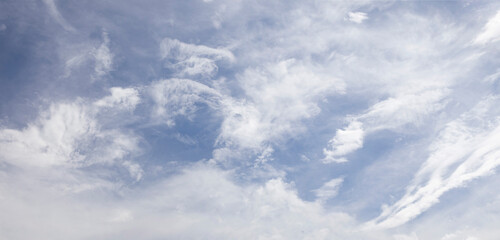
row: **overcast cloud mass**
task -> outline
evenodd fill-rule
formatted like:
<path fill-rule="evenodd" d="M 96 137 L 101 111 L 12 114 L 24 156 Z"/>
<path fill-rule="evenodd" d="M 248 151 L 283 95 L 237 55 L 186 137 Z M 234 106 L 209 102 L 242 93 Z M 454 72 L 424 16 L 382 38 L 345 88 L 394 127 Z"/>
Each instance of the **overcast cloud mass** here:
<path fill-rule="evenodd" d="M 500 3 L 493 1 L 251 1 L 239 0 L 117 1 L 7 0 L 0 3 L 0 239 L 249 239 L 430 240 L 498 240 L 500 235 L 500 176 L 497 172 L 500 162 Z"/>

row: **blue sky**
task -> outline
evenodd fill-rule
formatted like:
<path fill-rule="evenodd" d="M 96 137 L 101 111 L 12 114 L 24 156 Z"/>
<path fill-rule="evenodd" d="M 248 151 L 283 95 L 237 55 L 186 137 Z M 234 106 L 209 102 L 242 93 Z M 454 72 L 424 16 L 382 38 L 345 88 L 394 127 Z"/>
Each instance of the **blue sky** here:
<path fill-rule="evenodd" d="M 0 213 L 0 239 L 328 239 L 459 240 L 498 239 L 500 217 L 500 177 L 496 172 L 500 163 L 500 54 L 500 4 L 492 1 L 229 1 L 222 0 L 156 1 L 88 1 L 27 0 L 0 2 Z"/>

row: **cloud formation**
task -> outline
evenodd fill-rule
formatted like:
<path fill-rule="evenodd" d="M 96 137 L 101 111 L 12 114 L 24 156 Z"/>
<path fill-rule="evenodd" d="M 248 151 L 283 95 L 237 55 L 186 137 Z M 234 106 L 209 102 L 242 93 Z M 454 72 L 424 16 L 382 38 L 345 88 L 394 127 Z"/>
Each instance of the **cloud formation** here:
<path fill-rule="evenodd" d="M 187 44 L 176 39 L 164 38 L 160 45 L 160 50 L 161 58 L 167 60 L 166 67 L 171 69 L 176 72 L 176 75 L 181 77 L 186 76 L 194 76 L 199 75 L 207 77 L 214 76 L 218 70 L 216 63 L 216 61 L 224 60 L 232 63 L 235 59 L 234 55 L 226 49 L 220 48 L 221 49 L 211 48 L 203 45 Z"/>
<path fill-rule="evenodd" d="M 49 13 L 57 23 L 61 25 L 65 30 L 74 32 L 75 30 L 63 17 L 60 13 L 56 5 L 56 2 L 53 0 L 43 0 L 44 3 L 48 9 Z"/>
<path fill-rule="evenodd" d="M 489 42 L 494 42 L 500 39 L 500 31 L 498 30 L 500 25 L 500 12 L 497 12 L 496 15 L 489 19 L 485 26 L 483 28 L 482 32 L 474 39 L 474 43 L 477 44 L 485 44 Z"/>
<path fill-rule="evenodd" d="M 499 142 L 500 132 L 498 121 L 495 117 L 497 111 L 493 109 L 498 103 L 498 97 L 488 97 L 472 108 L 469 112 L 465 113 L 456 120 L 448 123 L 431 146 L 429 157 L 416 174 L 412 182 L 407 188 L 405 195 L 391 206 L 386 206 L 380 216 L 373 222 L 380 227 L 393 227 L 403 224 L 419 215 L 438 202 L 440 197 L 446 192 L 454 188 L 463 187 L 472 180 L 493 174 L 496 168 L 500 163 L 500 146 Z"/>
<path fill-rule="evenodd" d="M 331 149 L 322 149 L 325 157 L 322 161 L 325 163 L 329 163 L 333 162 L 340 163 L 345 162 L 348 160 L 342 156 L 344 156 L 362 147 L 363 143 L 364 134 L 364 130 L 362 128 L 362 123 L 357 121 L 353 121 L 344 129 L 337 130 L 335 137 L 330 140 L 329 143 Z"/>
<path fill-rule="evenodd" d="M 497 171 L 500 157 L 500 140 L 497 29 L 500 5 L 493 2 L 475 2 L 317 1 L 310 2 L 208 1 L 101 1 L 90 5 L 80 2 L 45 0 L 41 2 L 2 1 L 0 5 L 0 65 L 0 238 L 19 239 L 372 239 L 414 240 L 423 239 L 497 239 L 500 195 L 495 191 L 500 181 Z"/>
<path fill-rule="evenodd" d="M 366 13 L 360 12 L 349 12 L 348 15 L 348 20 L 355 23 L 361 23 L 367 19 L 368 19 L 368 17 Z"/>

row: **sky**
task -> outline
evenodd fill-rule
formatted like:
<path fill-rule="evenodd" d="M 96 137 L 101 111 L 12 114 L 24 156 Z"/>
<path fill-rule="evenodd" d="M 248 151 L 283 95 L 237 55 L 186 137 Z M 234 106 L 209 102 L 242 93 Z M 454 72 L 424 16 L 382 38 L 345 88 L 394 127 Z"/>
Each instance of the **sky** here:
<path fill-rule="evenodd" d="M 353 1 L 313 0 L 309 1 L 181 0 L 112 1 L 0 0 L 0 213 L 0 239 L 240 239 L 277 240 L 281 239 L 402 240 L 492 240 L 500 237 L 500 176 L 497 172 L 500 161 L 500 4 L 494 1 Z"/>

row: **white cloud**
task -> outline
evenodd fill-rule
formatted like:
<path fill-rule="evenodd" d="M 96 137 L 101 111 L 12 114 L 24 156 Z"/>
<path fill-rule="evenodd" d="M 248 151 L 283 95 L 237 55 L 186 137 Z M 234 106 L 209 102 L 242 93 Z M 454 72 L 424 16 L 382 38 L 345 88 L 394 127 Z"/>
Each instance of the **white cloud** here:
<path fill-rule="evenodd" d="M 474 39 L 474 43 L 477 44 L 485 44 L 489 42 L 494 42 L 500 40 L 500 11 L 498 11 L 495 16 L 489 19 L 485 26 L 483 27 L 483 31 Z"/>
<path fill-rule="evenodd" d="M 228 5 L 221 5 L 219 8 L 211 18 L 213 26 L 217 29 L 220 29 L 222 24 L 224 20 L 224 13 L 226 12 L 227 6 Z"/>
<path fill-rule="evenodd" d="M 55 165 L 74 164 L 78 165 L 83 160 L 83 156 L 76 151 L 78 141 L 84 140 L 88 134 L 94 134 L 98 131 L 95 120 L 77 104 L 60 104 L 52 105 L 48 111 L 42 113 L 35 123 L 30 124 L 25 128 L 21 130 L 11 129 L 0 129 L 0 155 L 2 160 L 14 165 L 23 166 L 38 166 L 42 167 Z"/>
<path fill-rule="evenodd" d="M 65 65 L 65 72 L 64 77 L 69 77 L 74 69 L 81 66 L 84 63 L 89 60 L 89 56 L 87 52 L 83 53 L 79 53 L 75 55 L 68 57 L 70 58 L 66 60 Z"/>
<path fill-rule="evenodd" d="M 153 116 L 171 126 L 175 125 L 175 116 L 185 116 L 190 120 L 197 109 L 197 103 L 204 103 L 223 116 L 223 120 L 217 142 L 218 146 L 225 148 L 256 151 L 264 150 L 272 141 L 278 141 L 286 136 L 295 136 L 302 131 L 301 121 L 317 115 L 320 111 L 317 103 L 329 95 L 343 93 L 344 86 L 342 81 L 317 72 L 313 72 L 314 66 L 306 66 L 292 59 L 261 69 L 248 69 L 238 79 L 245 94 L 245 99 L 239 99 L 223 94 L 216 89 L 195 81 L 187 79 L 171 79 L 155 82 L 149 88 L 149 92 L 156 104 Z M 186 47 L 182 43 L 170 44 L 172 40 L 168 40 L 168 51 L 177 57 L 177 51 L 171 50 L 176 48 L 183 49 L 187 47 L 190 51 L 182 50 L 182 58 L 191 51 L 195 52 L 207 52 L 211 54 L 213 49 L 209 51 L 203 47 L 203 51 L 199 50 L 192 50 L 193 46 Z M 219 150 L 215 157 L 225 155 Z"/>
<path fill-rule="evenodd" d="M 456 189 L 446 194 L 449 196 L 443 196 L 440 204 L 427 211 L 425 215 L 417 218 L 396 229 L 406 229 L 410 228 L 417 233 L 420 239 L 462 240 L 467 239 L 496 240 L 500 232 L 496 223 L 500 220 L 498 213 L 500 208 L 500 194 L 495 190 L 499 184 L 500 178 L 499 174 L 494 174 L 479 180 L 467 184 L 467 188 L 460 189 Z"/>
<path fill-rule="evenodd" d="M 440 239 L 443 240 L 456 240 L 460 239 L 471 240 L 479 240 L 478 238 L 471 236 L 465 236 L 467 237 L 463 236 L 467 234 L 464 233 L 459 231 L 460 232 L 449 234 L 447 234 Z"/>
<path fill-rule="evenodd" d="M 98 165 L 112 164 L 123 159 L 139 150 L 137 137 L 123 131 L 116 129 L 116 126 L 105 126 L 101 124 L 100 113 L 102 107 L 111 108 L 118 110 L 131 110 L 138 99 L 136 90 L 130 89 L 111 88 L 112 96 L 108 96 L 93 103 L 80 99 L 72 103 L 53 103 L 47 111 L 42 111 L 37 119 L 21 130 L 5 128 L 0 129 L 0 161 L 22 168 L 28 169 L 34 167 L 51 169 L 56 167 L 67 168 L 77 168 Z M 138 166 L 130 163 L 126 166 L 131 170 L 131 175 L 140 179 Z M 129 93 L 128 97 L 120 93 Z"/>
<path fill-rule="evenodd" d="M 166 67 L 170 68 L 176 72 L 176 76 L 180 77 L 201 75 L 207 77 L 217 74 L 218 68 L 215 62 L 224 60 L 232 63 L 235 59 L 234 55 L 229 50 L 222 48 L 212 48 L 202 45 L 197 45 L 180 42 L 181 41 L 175 39 L 165 38 L 160 45 L 160 50 L 161 58 L 168 60 L 166 63 Z"/>
<path fill-rule="evenodd" d="M 317 199 L 315 200 L 322 202 L 324 202 L 336 196 L 343 182 L 343 178 L 335 178 L 325 183 L 319 188 L 313 191 L 316 195 Z"/>
<path fill-rule="evenodd" d="M 317 103 L 329 95 L 342 94 L 344 90 L 344 83 L 340 80 L 323 74 L 313 67 L 291 59 L 262 68 L 248 69 L 239 77 L 239 82 L 245 94 L 245 100 L 224 99 L 225 115 L 218 141 L 221 144 L 232 145 L 245 149 L 260 149 L 270 142 L 279 141 L 285 137 L 293 137 L 303 131 L 302 121 L 317 115 L 320 111 Z"/>
<path fill-rule="evenodd" d="M 488 97 L 458 119 L 447 124 L 446 128 L 442 130 L 438 138 L 430 147 L 431 152 L 429 157 L 416 174 L 411 184 L 407 187 L 405 196 L 390 206 L 385 206 L 380 216 L 369 223 L 378 227 L 387 228 L 398 226 L 409 221 L 439 202 L 439 198 L 446 192 L 455 188 L 462 187 L 472 180 L 492 174 L 500 162 L 500 126 L 497 117 L 498 112 L 495 108 L 498 104 L 498 97 Z"/>
<path fill-rule="evenodd" d="M 155 108 L 152 116 L 170 126 L 175 125 L 175 116 L 184 116 L 190 119 L 197 110 L 196 103 L 204 103 L 213 108 L 217 109 L 222 96 L 214 89 L 201 83 L 187 79 L 167 79 L 152 83 L 148 90 L 155 103 Z"/>
<path fill-rule="evenodd" d="M 133 220 L 133 215 L 131 211 L 124 209 L 118 209 L 120 210 L 116 210 L 114 214 L 112 215 L 113 217 L 108 221 L 113 222 L 120 222 L 118 223 L 128 222 Z"/>
<path fill-rule="evenodd" d="M 111 88 L 108 96 L 92 101 L 83 99 L 70 103 L 54 103 L 35 120 L 22 129 L 0 127 L 0 200 L 0 225 L 9 231 L 0 231 L 0 239 L 96 239 L 199 239 L 438 239 L 444 236 L 451 239 L 495 239 L 496 225 L 455 231 L 468 225 L 481 226 L 476 220 L 498 222 L 490 202 L 483 205 L 494 214 L 489 214 L 480 206 L 472 209 L 469 201 L 456 212 L 481 212 L 454 225 L 447 215 L 418 226 L 430 216 L 439 215 L 444 211 L 431 212 L 415 221 L 410 221 L 442 199 L 444 193 L 493 172 L 498 164 L 499 132 L 495 99 L 483 112 L 472 111 L 442 128 L 442 123 L 453 119 L 485 93 L 496 91 L 497 75 L 488 73 L 496 58 L 478 45 L 498 41 L 497 15 L 489 21 L 479 35 L 469 24 L 478 18 L 466 9 L 459 19 L 430 4 L 423 9 L 402 4 L 386 9 L 392 2 L 330 1 L 260 4 L 253 2 L 222 0 L 196 6 L 175 1 L 168 3 L 169 11 L 147 4 L 127 4 L 114 8 L 117 16 L 133 16 L 138 26 L 149 26 L 145 32 L 114 17 L 96 16 L 102 6 L 115 6 L 110 0 L 70 20 L 78 24 L 81 34 L 66 34 L 53 45 L 50 32 L 44 40 L 47 46 L 69 46 L 73 51 L 62 53 L 68 75 L 83 73 L 98 79 L 124 67 L 116 65 L 107 33 L 103 33 L 102 42 L 73 44 L 68 41 L 87 41 L 97 26 L 108 26 L 116 49 L 131 49 L 118 54 L 128 61 L 146 60 L 128 70 L 150 79 L 163 74 L 172 74 L 168 78 L 136 87 Z M 349 154 L 362 148 L 365 136 L 387 129 L 404 142 L 377 150 L 385 157 L 401 151 L 401 166 L 390 166 L 398 174 L 407 174 L 418 161 L 415 156 L 428 155 L 405 193 L 398 192 L 410 175 L 381 186 L 389 190 L 369 189 L 373 192 L 392 192 L 385 199 L 403 195 L 401 199 L 386 206 L 380 217 L 369 223 L 381 229 L 408 224 L 398 229 L 367 232 L 351 216 L 365 217 L 375 206 L 363 203 L 367 198 L 377 207 L 382 198 L 362 193 L 369 181 L 391 176 L 365 176 L 365 169 L 378 166 L 382 160 L 368 150 L 359 155 L 373 157 L 370 161 L 347 163 L 333 171 L 341 172 L 349 184 L 349 190 L 339 192 L 343 178 L 332 179 L 312 192 L 303 181 L 297 191 L 291 181 L 300 180 L 303 174 L 323 179 L 330 169 L 319 169 L 314 161 L 323 147 L 315 134 L 329 130 L 333 136 L 324 151 L 324 162 L 346 162 Z M 139 142 L 149 143 L 133 133 L 138 124 L 147 139 L 152 124 L 168 124 L 167 134 L 194 150 L 187 158 L 170 162 L 169 157 L 185 150 L 168 148 L 168 153 L 150 148 L 151 155 L 161 154 L 162 162 L 144 158 L 146 169 L 133 157 L 141 152 Z M 178 133 L 175 124 L 186 119 L 221 123 L 215 146 L 206 146 L 206 140 Z M 167 34 L 189 40 L 192 44 L 168 38 L 161 41 L 160 54 L 164 70 L 154 63 L 153 39 Z M 208 162 L 224 166 L 225 171 L 204 164 L 182 168 L 176 165 L 189 165 L 211 151 L 214 158 Z M 54 1 L 44 0 L 53 17 L 65 28 L 72 28 L 61 16 Z M 123 42 L 120 38 L 153 31 L 155 36 L 132 37 Z M 330 126 L 345 118 L 346 125 L 338 129 Z M 303 162 L 293 163 L 286 156 L 301 156 Z M 316 201 L 305 201 L 299 197 L 298 191 L 308 199 L 316 197 Z M 121 82 L 138 84 L 136 77 Z M 369 16 L 376 24 L 363 25 Z M 420 148 L 429 142 L 434 142 L 428 150 Z M 235 167 L 215 159 L 233 161 Z M 92 91 L 104 84 L 92 84 Z M 79 94 L 91 94 L 84 87 Z M 36 57 L 45 54 L 36 48 Z M 50 62 L 61 65 L 55 57 Z M 197 111 L 206 107 L 211 112 Z"/>
<path fill-rule="evenodd" d="M 5 31 L 7 28 L 8 27 L 4 24 L 1 24 L 0 27 L 0 31 Z"/>
<path fill-rule="evenodd" d="M 496 72 L 485 77 L 483 81 L 484 81 L 488 82 L 493 83 L 499 80 L 497 79 L 500 79 L 500 71 L 499 71 L 500 69 L 497 69 Z"/>
<path fill-rule="evenodd" d="M 362 12 L 349 12 L 348 15 L 348 20 L 355 23 L 361 23 L 368 18 L 367 14 Z"/>
<path fill-rule="evenodd" d="M 339 163 L 346 162 L 347 160 L 344 156 L 362 147 L 363 146 L 364 132 L 362 127 L 362 123 L 357 121 L 353 121 L 343 130 L 341 129 L 337 130 L 335 137 L 329 141 L 329 149 L 322 149 L 325 157 L 322 161 L 324 163 L 330 163 L 334 162 Z"/>
<path fill-rule="evenodd" d="M 261 154 L 260 154 L 256 160 L 256 164 L 265 164 L 269 161 L 275 160 L 272 157 L 272 155 L 274 151 L 274 149 L 268 146 L 268 147 L 263 150 Z"/>
<path fill-rule="evenodd" d="M 364 122 L 369 128 L 371 132 L 379 129 L 394 129 L 408 124 L 415 125 L 419 125 L 424 122 L 425 118 L 443 109 L 446 105 L 445 97 L 446 97 L 449 91 L 447 89 L 437 88 L 411 93 L 403 93 L 379 102 L 373 105 L 366 113 L 359 116 L 358 120 Z"/>
<path fill-rule="evenodd" d="M 164 38 L 160 45 L 161 57 L 163 58 L 161 59 L 170 58 L 180 61 L 193 56 L 206 57 L 212 58 L 216 60 L 227 60 L 234 61 L 235 59 L 234 55 L 228 50 L 223 48 L 213 48 L 202 45 L 199 45 L 184 43 L 176 39 Z"/>
<path fill-rule="evenodd" d="M 63 17 L 58 10 L 56 5 L 55 0 L 43 0 L 49 11 L 49 13 L 64 29 L 68 31 L 74 32 L 76 31 Z"/>
<path fill-rule="evenodd" d="M 188 145 L 195 145 L 197 144 L 197 140 L 187 135 L 176 133 L 174 136 L 178 141 Z"/>
<path fill-rule="evenodd" d="M 64 65 L 65 69 L 64 78 L 68 77 L 76 70 L 83 67 L 89 67 L 93 68 L 93 72 L 88 72 L 88 69 L 82 68 L 86 71 L 85 74 L 89 73 L 91 80 L 97 80 L 109 74 L 109 72 L 113 70 L 113 60 L 114 56 L 109 47 L 110 41 L 107 31 L 102 31 L 102 41 L 98 45 L 95 43 L 87 43 L 79 44 L 73 43 L 65 47 L 61 52 L 61 57 L 65 59 Z"/>
<path fill-rule="evenodd" d="M 419 240 L 419 239 L 416 234 L 417 233 L 413 233 L 410 235 L 398 234 L 393 236 L 393 239 L 396 240 Z"/>
<path fill-rule="evenodd" d="M 99 47 L 93 52 L 93 56 L 95 60 L 95 65 L 94 70 L 97 77 L 101 77 L 109 73 L 112 69 L 113 59 L 113 55 L 110 50 L 109 47 L 109 43 L 110 41 L 107 32 L 103 32 L 102 35 L 103 41 Z"/>
<path fill-rule="evenodd" d="M 262 184 L 237 185 L 229 179 L 235 177 L 229 172 L 201 164 L 196 166 L 187 168 L 180 173 L 142 188 L 126 189 L 119 198 L 105 197 L 98 191 L 63 195 L 59 192 L 44 188 L 45 182 L 36 182 L 36 191 L 31 192 L 23 189 L 15 190 L 16 183 L 3 190 L 8 193 L 7 198 L 1 200 L 0 209 L 4 216 L 13 216 L 8 219 L 0 218 L 1 225 L 14 231 L 0 231 L 0 237 L 10 239 L 20 238 L 25 239 L 35 238 L 54 239 L 80 239 L 100 237 L 125 239 L 137 239 L 138 235 L 145 239 L 171 238 L 180 239 L 311 239 L 329 239 L 333 238 L 350 239 L 388 239 L 383 233 L 356 231 L 356 222 L 346 214 L 337 212 L 327 212 L 318 202 L 309 202 L 301 200 L 293 186 L 280 179 L 272 179 Z M 39 221 L 47 216 L 51 218 L 44 221 Z M 27 227 L 31 231 L 19 231 Z M 106 190 L 106 192 L 113 193 L 117 190 Z M 115 201 L 109 203 L 110 198 Z"/>
<path fill-rule="evenodd" d="M 411 14 L 397 20 L 406 22 L 410 20 L 418 22 L 415 26 L 419 30 L 407 31 L 391 25 L 391 29 L 378 29 L 374 32 L 368 31 L 360 31 L 348 36 L 349 42 L 344 48 L 349 49 L 349 55 L 333 52 L 330 56 L 331 60 L 344 67 L 337 69 L 342 73 L 341 77 L 345 80 L 349 94 L 359 94 L 359 97 L 368 97 L 371 106 L 363 112 L 345 116 L 347 122 L 355 120 L 362 123 L 364 132 L 368 135 L 381 130 L 388 130 L 399 133 L 412 133 L 420 128 L 426 128 L 425 124 L 432 125 L 437 123 L 433 119 L 444 111 L 453 99 L 457 85 L 464 84 L 462 78 L 474 65 L 479 56 L 476 51 L 469 49 L 462 49 L 460 44 L 455 45 L 456 39 L 465 34 L 461 28 L 448 28 L 445 21 L 435 29 L 432 23 L 420 16 Z M 380 36 L 388 34 L 394 37 L 389 40 L 385 38 L 378 40 Z M 461 57 L 448 58 L 453 52 L 457 52 Z M 468 44 L 467 37 L 461 44 Z M 369 41 L 363 41 L 364 38 L 373 39 Z M 433 38 L 435 41 L 427 41 Z M 347 160 L 339 157 L 342 161 Z"/>
<path fill-rule="evenodd" d="M 137 181 L 141 180 L 143 176 L 144 172 L 140 165 L 139 164 L 128 161 L 125 161 L 123 164 L 128 170 L 131 177 L 132 177 Z"/>
<path fill-rule="evenodd" d="M 103 98 L 95 102 L 94 104 L 99 107 L 112 108 L 123 108 L 129 110 L 133 110 L 140 101 L 139 92 L 133 88 L 128 88 L 114 87 L 110 89 L 111 95 Z"/>
<path fill-rule="evenodd" d="M 305 162 L 309 162 L 312 160 L 310 158 L 305 155 L 302 154 L 300 157 L 301 160 Z"/>

